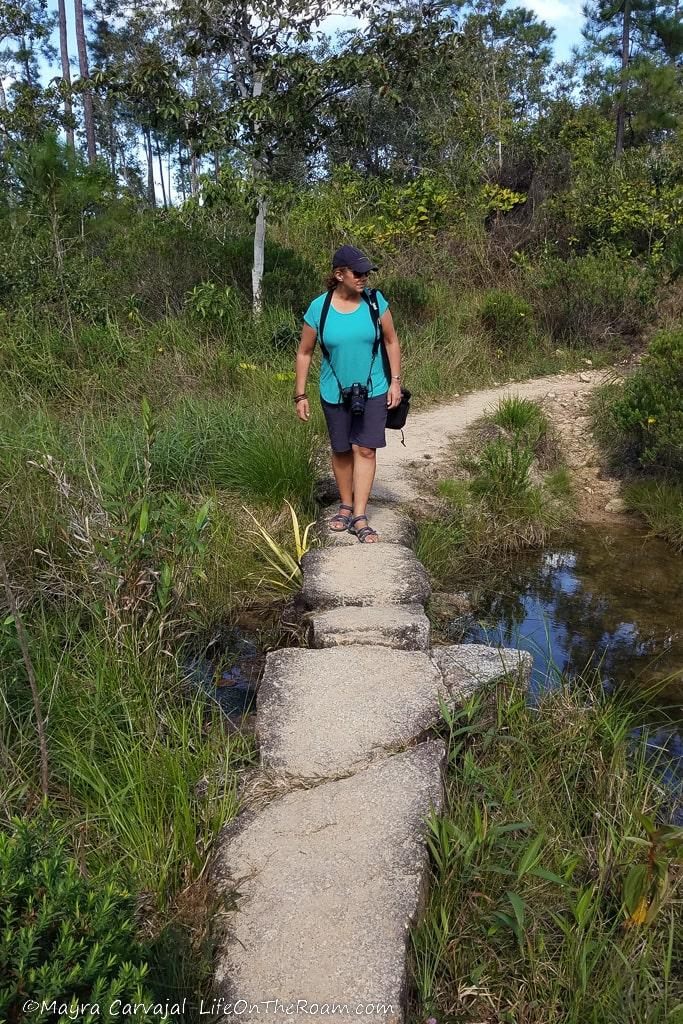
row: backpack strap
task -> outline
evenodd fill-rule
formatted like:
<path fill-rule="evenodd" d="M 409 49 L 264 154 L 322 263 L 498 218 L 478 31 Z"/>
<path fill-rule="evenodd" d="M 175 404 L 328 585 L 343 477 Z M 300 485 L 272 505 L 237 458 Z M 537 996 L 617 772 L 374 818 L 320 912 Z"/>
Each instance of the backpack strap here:
<path fill-rule="evenodd" d="M 338 385 L 340 404 L 342 401 L 342 386 L 337 375 L 332 363 L 329 351 L 324 343 L 323 336 L 324 329 L 332 299 L 333 289 L 328 291 L 323 303 L 320 318 L 318 330 L 318 339 L 323 356 L 327 361 L 333 375 Z"/>
<path fill-rule="evenodd" d="M 370 393 L 372 389 L 371 378 L 375 359 L 381 347 L 382 353 L 383 366 L 388 383 L 390 383 L 390 371 L 387 372 L 388 357 L 386 355 L 383 331 L 377 296 L 377 289 L 364 289 L 362 293 L 362 297 L 368 305 L 375 333 L 375 338 L 372 351 L 372 356 L 368 378 L 368 390 Z"/>

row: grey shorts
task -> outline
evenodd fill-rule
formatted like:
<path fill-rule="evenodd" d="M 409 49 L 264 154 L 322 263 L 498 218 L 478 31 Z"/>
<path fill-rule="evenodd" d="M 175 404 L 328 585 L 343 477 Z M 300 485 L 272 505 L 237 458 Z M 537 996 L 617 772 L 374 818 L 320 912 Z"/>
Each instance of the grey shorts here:
<path fill-rule="evenodd" d="M 373 449 L 386 447 L 385 428 L 387 413 L 387 393 L 366 399 L 365 412 L 361 416 L 352 415 L 349 409 L 342 404 L 331 404 L 320 398 L 326 421 L 332 449 L 336 453 L 348 452 L 353 444 Z"/>

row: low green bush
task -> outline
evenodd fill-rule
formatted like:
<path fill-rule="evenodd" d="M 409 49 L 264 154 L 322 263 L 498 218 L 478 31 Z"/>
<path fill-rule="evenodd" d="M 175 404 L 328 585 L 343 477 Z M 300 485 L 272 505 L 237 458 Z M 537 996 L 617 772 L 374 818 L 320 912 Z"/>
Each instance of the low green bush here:
<path fill-rule="evenodd" d="M 475 474 L 470 486 L 474 494 L 484 497 L 490 506 L 513 504 L 527 494 L 531 486 L 530 471 L 534 456 L 533 451 L 522 445 L 510 445 L 501 437 L 488 443 L 483 450 L 477 464 Z"/>
<path fill-rule="evenodd" d="M 389 302 L 391 306 L 396 308 L 402 315 L 417 317 L 426 311 L 430 301 L 429 290 L 425 281 L 419 278 L 396 275 L 386 278 L 378 286 Z"/>
<path fill-rule="evenodd" d="M 0 976 L 0 1020 L 37 1023 L 67 1017 L 69 1007 L 91 1005 L 78 1013 L 79 1019 L 108 1021 L 117 1019 L 116 1009 L 127 1003 L 154 1005 L 146 978 L 148 971 L 144 950 L 136 937 L 134 899 L 108 872 L 92 878 L 85 875 L 55 830 L 42 819 L 30 822 L 13 820 L 12 830 L 0 833 Z M 156 1019 L 151 1012 L 140 1011 L 135 1018 L 136 1022 Z"/>
<path fill-rule="evenodd" d="M 481 322 L 493 345 L 504 352 L 509 352 L 527 345 L 533 336 L 533 310 L 527 300 L 513 292 L 493 289 L 484 294 L 480 309 Z"/>
<path fill-rule="evenodd" d="M 273 241 L 266 240 L 264 259 L 263 296 L 266 303 L 292 309 L 302 314 L 318 290 L 319 276 L 312 264 L 293 251 Z M 253 237 L 247 236 L 227 243 L 221 252 L 221 271 L 248 299 L 251 295 L 252 285 L 251 271 L 253 260 Z"/>
<path fill-rule="evenodd" d="M 640 337 L 646 324 L 651 320 L 654 302 L 654 281 L 648 270 L 632 260 L 627 262 L 611 247 L 605 247 L 598 252 L 591 252 L 568 259 L 547 258 L 529 274 L 529 288 L 537 320 L 556 341 L 590 347 L 606 346 L 619 337 Z"/>
<path fill-rule="evenodd" d="M 679 471 L 683 469 L 683 329 L 662 333 L 653 339 L 638 369 L 626 382 L 621 393 L 608 410 L 613 429 L 612 446 L 626 450 L 627 457 L 644 468 Z"/>

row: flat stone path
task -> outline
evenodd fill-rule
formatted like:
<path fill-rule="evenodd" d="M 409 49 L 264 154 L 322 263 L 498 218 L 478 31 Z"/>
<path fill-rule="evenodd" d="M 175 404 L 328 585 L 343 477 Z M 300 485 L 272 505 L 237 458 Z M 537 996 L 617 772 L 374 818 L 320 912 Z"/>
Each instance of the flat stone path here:
<path fill-rule="evenodd" d="M 214 989 L 229 1007 L 222 1017 L 360 1015 L 401 1024 L 406 1010 L 406 959 L 410 928 L 421 908 L 429 871 L 424 838 L 427 816 L 442 809 L 443 742 L 428 737 L 439 723 L 441 702 L 457 705 L 485 682 L 513 673 L 528 678 L 532 659 L 521 652 L 472 644 L 430 648 L 430 629 L 424 606 L 431 595 L 427 574 L 410 547 L 414 537 L 413 517 L 397 503 L 415 498 L 404 456 L 388 472 L 383 464 L 376 492 L 390 502 L 373 506 L 370 519 L 380 534 L 380 543 L 362 545 L 348 534 L 331 534 L 325 524 L 338 506 L 323 511 L 318 529 L 328 545 L 304 555 L 302 598 L 310 614 L 310 648 L 283 649 L 269 654 L 256 703 L 261 766 L 257 790 L 274 794 L 269 803 L 248 808 L 224 830 L 218 841 L 213 876 L 221 913 Z M 444 446 L 444 430 L 436 415 L 433 442 Z"/>
<path fill-rule="evenodd" d="M 238 911 L 223 915 L 224 929 L 219 948 L 216 987 L 226 1001 L 243 1000 L 258 1007 L 244 1016 L 264 1017 L 270 1008 L 265 1002 L 277 999 L 284 1005 L 307 1002 L 306 1016 L 319 1015 L 310 1008 L 334 1003 L 351 1007 L 350 1017 L 358 1004 L 384 1004 L 367 1018 L 400 1022 L 406 995 L 406 956 L 410 925 L 416 918 L 422 900 L 427 860 L 423 839 L 424 822 L 431 809 L 441 809 L 444 748 L 442 742 L 428 742 L 385 760 L 348 778 L 278 797 L 257 815 L 240 818 L 223 833 L 214 875 L 223 893 L 237 892 Z"/>
<path fill-rule="evenodd" d="M 360 544 L 357 540 L 354 546 L 334 546 L 326 549 L 309 551 L 302 559 L 303 581 L 302 596 L 307 607 L 316 610 L 348 605 L 365 606 L 386 606 L 398 604 L 425 604 L 431 592 L 426 572 L 410 548 L 392 543 Z"/>
<path fill-rule="evenodd" d="M 313 618 L 311 624 L 312 646 L 318 648 L 363 644 L 378 645 L 404 650 L 428 650 L 430 643 L 430 622 L 421 605 L 409 604 L 405 605 L 354 607 L 350 606 L 338 607 L 321 613 Z"/>

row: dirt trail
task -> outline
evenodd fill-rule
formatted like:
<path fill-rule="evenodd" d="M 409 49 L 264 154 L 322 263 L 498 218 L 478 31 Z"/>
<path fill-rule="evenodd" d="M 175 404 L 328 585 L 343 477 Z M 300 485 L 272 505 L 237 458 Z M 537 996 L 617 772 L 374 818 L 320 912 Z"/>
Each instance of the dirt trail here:
<path fill-rule="evenodd" d="M 424 473 L 429 462 L 429 475 L 436 476 L 443 470 L 449 442 L 461 436 L 472 423 L 495 408 L 501 398 L 515 395 L 541 401 L 550 420 L 561 438 L 564 458 L 571 471 L 579 499 L 579 515 L 586 522 L 613 522 L 624 518 L 619 493 L 619 483 L 601 468 L 599 450 L 594 441 L 587 413 L 588 399 L 593 389 L 618 375 L 611 367 L 607 370 L 588 370 L 510 383 L 465 394 L 452 402 L 410 415 L 405 433 L 406 447 L 401 446 L 399 431 L 387 431 L 387 448 L 378 451 L 378 469 L 374 495 L 383 500 L 418 502 L 425 499 Z"/>

